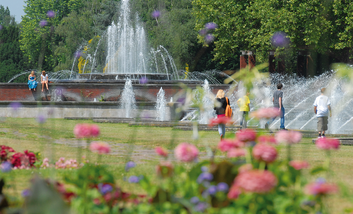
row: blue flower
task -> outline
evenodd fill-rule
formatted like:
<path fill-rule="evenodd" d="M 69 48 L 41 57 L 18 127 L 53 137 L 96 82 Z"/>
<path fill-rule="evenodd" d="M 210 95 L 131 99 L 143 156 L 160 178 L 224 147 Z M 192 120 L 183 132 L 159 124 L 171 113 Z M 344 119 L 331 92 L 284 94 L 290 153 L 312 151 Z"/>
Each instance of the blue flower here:
<path fill-rule="evenodd" d="M 39 23 L 40 27 L 45 27 L 47 25 L 47 21 L 45 20 L 41 20 Z"/>
<path fill-rule="evenodd" d="M 214 41 L 215 37 L 211 34 L 207 34 L 204 39 L 206 40 L 204 41 L 208 44 L 212 43 Z"/>
<path fill-rule="evenodd" d="M 113 189 L 113 187 L 109 184 L 99 184 L 98 186 L 100 191 L 102 195 L 106 195 L 105 194 L 112 191 Z"/>
<path fill-rule="evenodd" d="M 200 201 L 198 197 L 195 196 L 191 198 L 190 201 L 192 204 L 196 204 Z"/>
<path fill-rule="evenodd" d="M 213 22 L 210 22 L 205 24 L 205 28 L 208 30 L 213 30 L 219 27 L 218 26 L 217 24 Z"/>
<path fill-rule="evenodd" d="M 128 180 L 129 183 L 138 183 L 139 182 L 139 178 L 136 176 L 130 176 Z"/>
<path fill-rule="evenodd" d="M 74 55 L 76 59 L 77 58 L 80 58 L 82 56 L 82 52 L 80 51 L 76 51 Z"/>
<path fill-rule="evenodd" d="M 208 190 L 207 190 L 210 195 L 213 195 L 217 193 L 217 187 L 213 185 L 209 187 Z"/>
<path fill-rule="evenodd" d="M 208 167 L 206 166 L 202 166 L 201 168 L 202 172 L 208 172 Z"/>
<path fill-rule="evenodd" d="M 5 173 L 8 172 L 10 172 L 12 169 L 12 164 L 10 162 L 6 161 L 2 163 L 1 166 L 1 171 Z"/>
<path fill-rule="evenodd" d="M 148 82 L 148 78 L 146 77 L 141 77 L 139 81 L 140 84 L 147 84 Z"/>
<path fill-rule="evenodd" d="M 125 170 L 126 171 L 128 172 L 130 169 L 130 168 L 134 168 L 136 165 L 134 162 L 130 161 L 126 163 Z"/>
<path fill-rule="evenodd" d="M 158 19 L 160 17 L 161 13 L 160 11 L 156 10 L 154 11 L 153 11 L 151 15 L 154 19 Z"/>
<path fill-rule="evenodd" d="M 195 208 L 196 211 L 199 212 L 203 212 L 207 209 L 208 205 L 208 204 L 204 202 L 201 202 L 197 204 Z"/>
<path fill-rule="evenodd" d="M 274 33 L 274 34 L 271 39 L 272 45 L 276 47 L 287 47 L 289 45 L 290 41 L 286 34 L 283 32 L 278 32 Z"/>
<path fill-rule="evenodd" d="M 24 190 L 23 190 L 21 194 L 23 196 L 21 197 L 26 197 L 30 196 L 30 190 L 26 189 Z"/>
<path fill-rule="evenodd" d="M 38 115 L 37 120 L 37 122 L 41 124 L 44 123 L 45 123 L 46 119 L 46 117 L 45 116 L 41 114 L 42 115 Z"/>
<path fill-rule="evenodd" d="M 198 183 L 202 183 L 204 181 L 209 181 L 213 180 L 213 175 L 211 173 L 207 172 L 204 172 L 200 174 L 197 180 Z"/>
<path fill-rule="evenodd" d="M 317 184 L 322 184 L 326 183 L 326 180 L 324 178 L 320 177 L 321 178 L 317 178 L 316 181 Z"/>
<path fill-rule="evenodd" d="M 14 102 L 10 103 L 9 107 L 10 106 L 12 110 L 16 111 L 23 106 L 22 105 L 22 104 L 18 102 Z"/>
<path fill-rule="evenodd" d="M 200 36 L 205 36 L 207 33 L 207 29 L 202 29 L 198 32 Z"/>
<path fill-rule="evenodd" d="M 217 186 L 217 190 L 223 192 L 227 192 L 229 188 L 228 184 L 224 183 L 225 182 L 220 182 Z"/>
<path fill-rule="evenodd" d="M 47 13 L 48 18 L 51 18 L 55 17 L 55 12 L 51 10 L 50 9 Z"/>

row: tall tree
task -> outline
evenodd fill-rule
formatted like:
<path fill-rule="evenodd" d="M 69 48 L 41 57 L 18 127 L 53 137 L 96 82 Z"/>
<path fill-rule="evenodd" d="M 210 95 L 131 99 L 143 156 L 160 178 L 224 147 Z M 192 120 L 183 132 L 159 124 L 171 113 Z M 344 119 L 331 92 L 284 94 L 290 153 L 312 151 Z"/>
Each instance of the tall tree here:
<path fill-rule="evenodd" d="M 52 70 L 55 62 L 53 55 L 53 51 L 54 45 L 60 38 L 55 37 L 54 32 L 55 27 L 59 24 L 63 17 L 67 16 L 70 11 L 70 7 L 73 7 L 78 4 L 79 0 L 63 0 L 59 1 L 51 0 L 27 0 L 24 10 L 26 14 L 24 15 L 21 23 L 22 27 L 21 40 L 21 50 L 22 50 L 32 66 L 39 69 Z M 51 18 L 47 15 L 48 11 L 52 11 L 56 14 Z"/>

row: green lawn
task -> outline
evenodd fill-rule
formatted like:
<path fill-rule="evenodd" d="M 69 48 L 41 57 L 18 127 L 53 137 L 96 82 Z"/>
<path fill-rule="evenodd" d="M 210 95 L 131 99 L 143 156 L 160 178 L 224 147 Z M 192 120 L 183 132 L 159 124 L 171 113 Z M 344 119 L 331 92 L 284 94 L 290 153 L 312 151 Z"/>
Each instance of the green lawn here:
<path fill-rule="evenodd" d="M 117 179 L 117 183 L 125 190 L 141 193 L 143 190 L 139 189 L 138 185 L 128 183 L 122 180 L 124 176 L 135 175 L 153 175 L 155 170 L 155 164 L 160 160 L 153 153 L 153 148 L 157 146 L 163 146 L 172 149 L 179 143 L 184 142 L 192 142 L 196 144 L 202 152 L 205 151 L 206 146 L 216 147 L 219 141 L 219 137 L 217 132 L 210 131 L 206 132 L 202 131 L 199 133 L 200 137 L 198 141 L 192 140 L 192 131 L 173 130 L 172 128 L 148 127 L 129 127 L 128 124 L 117 124 L 103 123 L 98 125 L 101 131 L 100 137 L 94 140 L 109 142 L 112 147 L 113 154 L 109 155 L 104 155 L 100 163 L 108 164 L 111 171 Z M 38 124 L 35 119 L 27 119 L 8 118 L 0 123 L 0 144 L 11 146 L 17 151 L 23 152 L 24 150 L 28 150 L 41 153 L 42 157 L 52 158 L 56 161 L 61 157 L 79 159 L 80 155 L 85 155 L 92 162 L 97 162 L 97 155 L 92 153 L 86 148 L 80 149 L 71 146 L 55 143 L 59 140 L 73 143 L 77 142 L 73 134 L 73 129 L 76 123 L 91 123 L 91 121 L 52 119 L 43 124 Z M 63 173 L 70 173 L 70 170 L 56 169 L 45 169 L 15 170 L 8 174 L 3 174 L 8 182 L 8 185 L 4 192 L 19 196 L 22 190 L 28 187 L 30 179 L 36 174 L 49 178 L 61 180 Z M 332 153 L 332 160 L 331 164 L 333 172 L 331 179 L 336 182 L 344 182 L 349 188 L 353 188 L 353 172 L 351 168 L 353 161 L 352 155 L 353 151 L 353 147 L 347 146 L 342 146 L 339 150 Z M 315 145 L 311 143 L 311 139 L 303 139 L 302 143 L 292 147 L 292 158 L 306 160 L 313 166 L 323 163 L 325 156 L 324 152 L 316 149 Z M 346 200 L 341 199 L 338 197 L 331 197 L 329 205 L 333 210 L 341 212 L 345 206 L 349 206 Z M 138 163 L 136 168 L 127 173 L 124 170 L 125 163 L 131 158 Z M 285 151 L 280 152 L 280 158 L 285 157 Z M 228 133 L 228 137 L 234 136 L 234 134 Z M 316 179 L 310 177 L 308 172 L 308 179 Z M 146 156 L 141 155 L 146 151 Z"/>

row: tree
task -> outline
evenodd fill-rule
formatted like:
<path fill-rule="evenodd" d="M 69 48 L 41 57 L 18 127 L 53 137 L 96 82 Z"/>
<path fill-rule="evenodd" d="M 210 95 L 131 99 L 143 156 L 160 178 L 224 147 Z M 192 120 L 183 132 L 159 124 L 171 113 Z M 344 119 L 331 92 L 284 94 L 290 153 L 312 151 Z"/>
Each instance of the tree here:
<path fill-rule="evenodd" d="M 258 61 L 267 61 L 267 55 L 269 50 L 276 49 L 271 43 L 271 38 L 275 32 L 281 31 L 286 33 L 291 42 L 289 47 L 295 50 L 308 49 L 321 53 L 327 53 L 334 50 L 352 47 L 352 30 L 353 24 L 352 15 L 353 7 L 349 1 L 341 0 L 336 1 L 306 0 L 285 1 L 269 0 L 228 0 L 224 1 L 218 0 L 193 0 L 194 10 L 194 14 L 196 18 L 196 30 L 202 29 L 207 22 L 215 22 L 219 26 L 214 33 L 216 38 L 215 45 L 214 59 L 223 62 L 241 50 L 251 50 L 256 52 Z M 203 42 L 200 36 L 198 41 Z M 277 49 L 280 53 L 282 49 Z"/>
<path fill-rule="evenodd" d="M 10 80 L 13 76 L 22 72 L 27 69 L 26 61 L 24 58 L 22 53 L 20 49 L 19 39 L 20 33 L 20 28 L 16 25 L 10 25 L 8 26 L 4 26 L 0 33 L 0 82 L 6 82 Z M 23 76 L 14 80 L 14 82 L 24 82 L 28 76 Z"/>
<path fill-rule="evenodd" d="M 73 8 L 78 4 L 79 0 L 63 0 L 59 1 L 47 0 L 27 0 L 24 10 L 26 14 L 24 15 L 21 23 L 22 27 L 20 44 L 21 42 L 21 49 L 26 57 L 27 57 L 31 66 L 39 69 L 52 70 L 55 62 L 53 54 L 54 44 L 60 41 L 60 37 L 55 37 L 54 33 L 54 29 L 60 22 L 70 11 Z M 50 19 L 47 15 L 47 11 L 53 11 L 56 15 Z"/>

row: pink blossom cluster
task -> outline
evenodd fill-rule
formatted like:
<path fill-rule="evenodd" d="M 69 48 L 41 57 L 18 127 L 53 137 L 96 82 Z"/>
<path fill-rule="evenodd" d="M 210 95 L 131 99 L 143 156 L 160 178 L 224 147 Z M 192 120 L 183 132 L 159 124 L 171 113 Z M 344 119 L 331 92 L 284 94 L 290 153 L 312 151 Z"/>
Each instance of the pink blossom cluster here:
<path fill-rule="evenodd" d="M 269 171 L 259 170 L 250 170 L 239 174 L 235 179 L 235 183 L 232 185 L 235 185 L 239 187 L 242 191 L 256 193 L 266 193 L 271 191 L 277 184 L 277 179 L 273 173 Z"/>
<path fill-rule="evenodd" d="M 181 143 L 175 148 L 174 153 L 174 154 L 177 160 L 185 162 L 190 162 L 195 160 L 198 156 L 199 152 L 196 146 L 193 145 L 188 143 Z"/>
<path fill-rule="evenodd" d="M 90 148 L 91 151 L 94 152 L 101 154 L 106 154 L 110 152 L 110 148 L 109 144 L 105 142 L 95 141 L 91 143 L 89 148 Z"/>
<path fill-rule="evenodd" d="M 76 160 L 74 159 L 70 159 L 65 161 L 65 158 L 64 157 L 60 157 L 58 161 L 55 164 L 55 168 L 58 169 L 63 169 L 78 168 L 79 165 L 78 164 Z"/>
<path fill-rule="evenodd" d="M 44 158 L 42 163 L 41 168 L 49 168 L 50 164 L 49 166 L 49 159 L 48 158 Z"/>
<path fill-rule="evenodd" d="M 340 142 L 338 139 L 330 138 L 320 138 L 316 140 L 316 145 L 319 149 L 328 150 L 333 150 L 333 149 L 337 150 L 339 148 Z"/>
<path fill-rule="evenodd" d="M 305 193 L 309 195 L 323 195 L 332 194 L 338 192 L 338 188 L 337 185 L 323 182 L 315 182 L 313 183 L 309 183 L 311 184 L 306 185 L 305 189 Z"/>
<path fill-rule="evenodd" d="M 261 135 L 263 136 L 259 136 L 257 139 L 259 143 L 267 143 L 276 145 L 278 144 L 275 137 L 268 135 Z"/>
<path fill-rule="evenodd" d="M 232 118 L 226 117 L 219 117 L 217 118 L 211 119 L 209 123 L 210 128 L 211 127 L 219 124 L 230 124 L 234 122 L 230 119 Z"/>
<path fill-rule="evenodd" d="M 261 143 L 254 146 L 254 147 L 252 152 L 255 159 L 259 161 L 262 161 L 266 163 L 271 163 L 275 161 L 277 157 L 277 150 L 272 146 L 268 144 Z"/>
<path fill-rule="evenodd" d="M 220 141 L 218 145 L 218 150 L 219 148 L 222 152 L 226 152 L 230 150 L 231 149 L 236 148 L 240 148 L 244 146 L 244 143 L 236 139 L 234 140 L 226 139 L 224 139 Z"/>
<path fill-rule="evenodd" d="M 74 128 L 74 134 L 76 138 L 89 138 L 98 137 L 100 133 L 100 130 L 98 126 L 94 124 L 77 124 Z"/>
<path fill-rule="evenodd" d="M 300 132 L 294 131 L 281 130 L 277 132 L 275 136 L 278 143 L 294 144 L 299 143 L 301 141 L 302 135 Z"/>
<path fill-rule="evenodd" d="M 246 154 L 246 150 L 242 148 L 232 148 L 234 149 L 230 149 L 227 153 L 227 157 L 229 158 L 233 158 L 244 157 Z"/>
<path fill-rule="evenodd" d="M 155 150 L 157 154 L 163 157 L 168 157 L 168 150 L 162 147 L 156 147 Z"/>
<path fill-rule="evenodd" d="M 309 166 L 309 163 L 305 161 L 297 160 L 293 160 L 289 162 L 289 165 L 293 167 L 294 169 L 299 170 L 306 168 L 310 167 Z"/>
<path fill-rule="evenodd" d="M 278 108 L 272 107 L 268 108 L 262 108 L 256 111 L 251 113 L 251 116 L 256 118 L 259 119 L 269 119 L 274 118 L 280 116 L 280 112 L 281 113 Z"/>
<path fill-rule="evenodd" d="M 256 131 L 252 129 L 243 129 L 239 131 L 236 134 L 236 138 L 241 141 L 244 142 L 248 142 L 255 141 L 256 139 Z"/>

